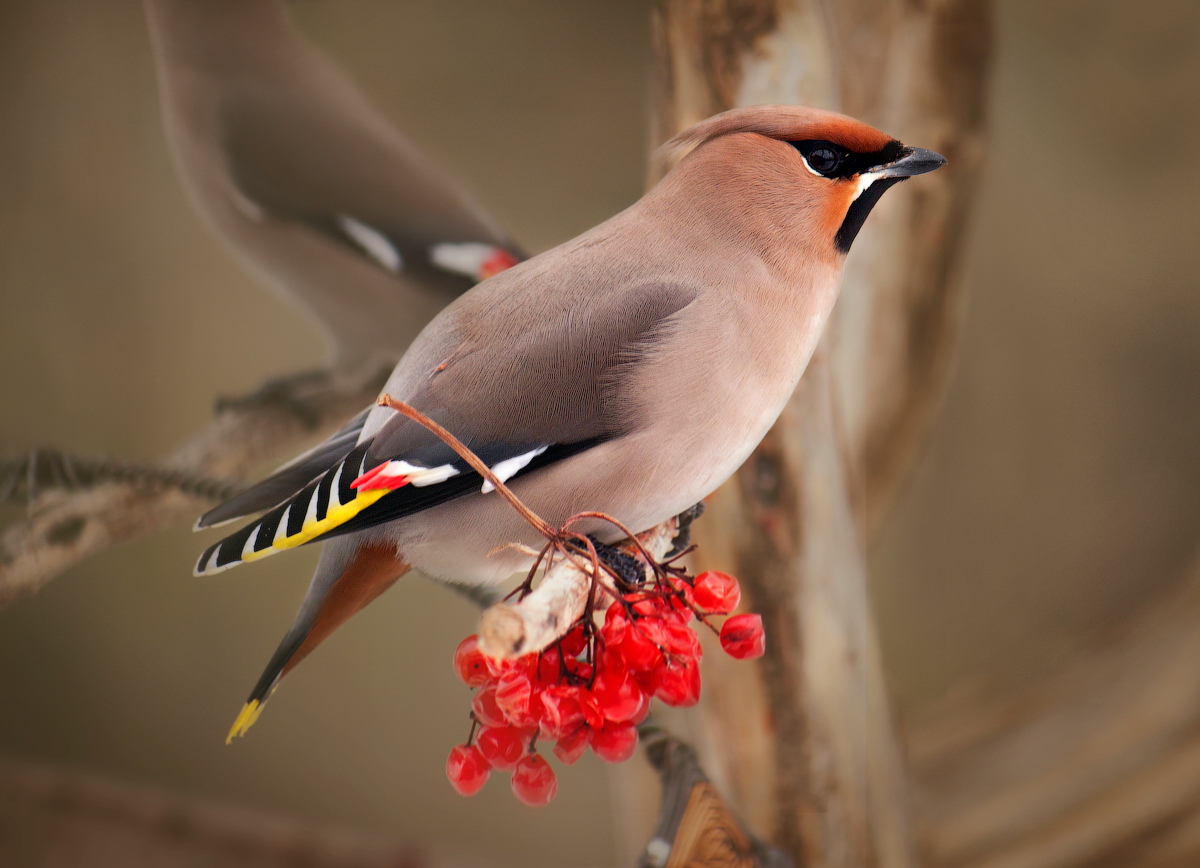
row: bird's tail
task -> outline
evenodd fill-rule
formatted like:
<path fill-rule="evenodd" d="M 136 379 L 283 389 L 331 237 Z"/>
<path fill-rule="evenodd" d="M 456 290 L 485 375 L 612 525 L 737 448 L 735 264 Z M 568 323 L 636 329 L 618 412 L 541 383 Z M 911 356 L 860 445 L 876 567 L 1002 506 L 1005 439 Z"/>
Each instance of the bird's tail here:
<path fill-rule="evenodd" d="M 351 537 L 327 542 L 313 580 L 293 624 L 275 652 L 228 733 L 226 744 L 244 734 L 257 720 L 265 704 L 283 677 L 344 622 L 375 599 L 411 568 L 400 558 L 393 545 L 365 543 Z"/>

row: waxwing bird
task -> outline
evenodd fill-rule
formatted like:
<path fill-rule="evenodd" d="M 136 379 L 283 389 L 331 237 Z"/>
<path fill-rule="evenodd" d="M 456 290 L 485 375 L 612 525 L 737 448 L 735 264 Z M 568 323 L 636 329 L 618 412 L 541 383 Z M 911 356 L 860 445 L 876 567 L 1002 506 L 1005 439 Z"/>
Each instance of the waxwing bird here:
<path fill-rule="evenodd" d="M 354 382 L 395 363 L 424 322 L 475 282 L 518 261 L 517 248 L 464 192 L 429 162 L 365 98 L 342 72 L 305 42 L 294 29 L 281 0 L 145 0 L 159 76 L 163 115 L 173 157 L 193 203 L 217 235 L 281 295 L 300 307 L 324 333 L 333 351 L 334 372 Z"/>
<path fill-rule="evenodd" d="M 889 186 L 944 165 L 942 156 L 903 144 L 853 118 L 798 106 L 762 106 L 724 112 L 682 133 L 667 146 L 683 156 L 671 171 L 633 206 L 579 237 L 483 282 L 451 304 L 426 327 L 391 374 L 385 392 L 421 410 L 465 442 L 531 509 L 556 526 L 585 509 L 607 513 L 638 532 L 676 515 L 711 493 L 746 459 L 780 414 L 806 366 L 836 298 L 845 256 L 869 211 Z M 541 546 L 534 530 L 441 440 L 389 407 L 374 407 L 354 442 L 344 435 L 282 471 L 288 485 L 273 477 L 260 484 L 279 505 L 201 554 L 196 573 L 209 574 L 314 540 L 327 540 L 302 608 L 230 734 L 244 733 L 281 677 L 341 623 L 412 568 L 447 582 L 495 583 L 530 565 L 530 557 L 505 543 Z M 613 543 L 613 528 L 597 522 L 579 529 Z M 238 508 L 217 507 L 200 524 L 237 517 Z"/>

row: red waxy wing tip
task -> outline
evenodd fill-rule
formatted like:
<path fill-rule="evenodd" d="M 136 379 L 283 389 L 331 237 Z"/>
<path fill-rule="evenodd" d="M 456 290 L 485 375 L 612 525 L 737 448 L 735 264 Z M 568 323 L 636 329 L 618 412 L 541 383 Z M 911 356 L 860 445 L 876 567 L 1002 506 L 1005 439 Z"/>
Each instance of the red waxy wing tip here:
<path fill-rule="evenodd" d="M 397 489 L 408 484 L 409 480 L 407 476 L 389 474 L 384 472 L 391 462 L 384 462 L 361 475 L 351 482 L 351 488 L 361 491 L 380 489 Z"/>

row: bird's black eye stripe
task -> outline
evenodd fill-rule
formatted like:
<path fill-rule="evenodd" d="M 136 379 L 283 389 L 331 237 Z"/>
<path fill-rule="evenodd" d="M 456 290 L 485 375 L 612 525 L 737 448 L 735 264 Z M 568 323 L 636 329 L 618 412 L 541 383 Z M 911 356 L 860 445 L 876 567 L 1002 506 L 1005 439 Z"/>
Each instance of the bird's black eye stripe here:
<path fill-rule="evenodd" d="M 854 152 L 832 142 L 824 140 L 802 140 L 790 142 L 800 153 L 813 171 L 825 177 L 833 179 L 846 179 L 891 162 L 901 157 L 902 145 L 897 141 L 893 140 L 877 151 L 869 153 Z"/>

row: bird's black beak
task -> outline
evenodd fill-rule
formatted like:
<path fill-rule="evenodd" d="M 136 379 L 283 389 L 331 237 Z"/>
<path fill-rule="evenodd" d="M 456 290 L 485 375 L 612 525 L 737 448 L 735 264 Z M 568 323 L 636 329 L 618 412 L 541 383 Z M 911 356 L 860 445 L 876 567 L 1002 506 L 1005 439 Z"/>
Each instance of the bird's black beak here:
<path fill-rule="evenodd" d="M 899 158 L 874 170 L 881 178 L 905 178 L 930 172 L 939 168 L 946 164 L 946 158 L 937 153 L 926 149 L 905 147 Z"/>

